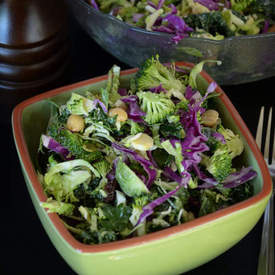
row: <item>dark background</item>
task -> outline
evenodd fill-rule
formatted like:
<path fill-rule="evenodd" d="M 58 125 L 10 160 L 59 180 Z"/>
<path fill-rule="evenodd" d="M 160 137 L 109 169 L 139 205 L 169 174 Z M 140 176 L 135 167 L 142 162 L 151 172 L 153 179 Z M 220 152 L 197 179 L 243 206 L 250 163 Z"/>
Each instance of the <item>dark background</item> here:
<path fill-rule="evenodd" d="M 30 275 L 35 274 L 43 275 L 54 274 L 75 274 L 58 253 L 50 241 L 43 228 L 34 209 L 23 178 L 13 139 L 11 127 L 11 111 L 13 106 L 1 102 L 0 108 L 1 164 L 1 176 L 0 203 L 1 209 L 0 240 L 0 273 L 5 275 L 26 274 Z M 76 82 L 107 73 L 112 64 L 117 64 L 123 69 L 129 68 L 103 50 L 92 40 L 87 35 L 71 17 L 69 23 L 70 62 L 65 79 L 60 83 L 56 87 Z M 257 261 L 260 246 L 262 218 L 249 234 L 231 249 L 210 262 L 187 273 L 187 275 L 256 275 Z M 226 86 L 222 87 L 232 101 L 253 135 L 255 135 L 257 121 L 261 105 L 274 103 L 274 89 L 275 77 L 252 83 L 235 86 Z"/>

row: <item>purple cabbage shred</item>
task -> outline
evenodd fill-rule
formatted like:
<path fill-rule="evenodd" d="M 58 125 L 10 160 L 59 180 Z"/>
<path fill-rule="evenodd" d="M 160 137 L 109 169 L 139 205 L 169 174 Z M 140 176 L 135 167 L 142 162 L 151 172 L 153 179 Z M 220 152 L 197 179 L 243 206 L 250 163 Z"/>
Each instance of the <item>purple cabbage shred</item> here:
<path fill-rule="evenodd" d="M 156 178 L 157 173 L 155 169 L 154 169 L 150 167 L 154 167 L 154 166 L 151 161 L 148 160 L 144 158 L 134 151 L 118 144 L 116 143 L 112 143 L 112 147 L 115 148 L 115 149 L 125 153 L 130 156 L 142 166 L 147 174 L 147 179 L 145 183 L 148 189 L 149 189 Z"/>
<path fill-rule="evenodd" d="M 50 150 L 55 152 L 62 156 L 64 159 L 69 160 L 73 159 L 73 158 L 69 150 L 63 146 L 54 139 L 51 137 L 46 135 L 42 135 L 42 140 L 43 146 Z"/>
<path fill-rule="evenodd" d="M 218 10 L 219 8 L 219 7 L 218 3 L 212 0 L 193 0 L 196 2 L 204 6 L 210 10 L 210 11 L 213 10 Z"/>
<path fill-rule="evenodd" d="M 134 121 L 135 122 L 139 122 L 143 123 L 144 121 L 142 117 L 146 115 L 146 113 L 141 110 L 137 102 L 138 101 L 138 97 L 134 95 L 126 97 L 122 98 L 121 97 L 121 101 L 128 104 L 128 111 L 127 109 L 128 118 Z"/>
<path fill-rule="evenodd" d="M 233 188 L 238 186 L 250 180 L 251 180 L 257 176 L 257 172 L 252 169 L 254 168 L 250 167 L 245 167 L 247 168 L 242 168 L 242 169 L 229 175 L 222 183 L 225 188 Z"/>
<path fill-rule="evenodd" d="M 95 0 L 88 0 L 88 2 L 91 6 L 97 10 L 99 10 L 98 6 Z"/>
<path fill-rule="evenodd" d="M 145 221 L 147 217 L 154 213 L 154 208 L 162 204 L 163 203 L 172 196 L 182 187 L 185 185 L 187 185 L 190 179 L 190 174 L 186 173 L 183 178 L 182 183 L 180 184 L 173 190 L 154 200 L 145 206 L 143 208 L 143 212 L 142 212 L 136 225 L 137 226 Z"/>
<path fill-rule="evenodd" d="M 108 113 L 107 106 L 106 108 L 105 104 L 98 99 L 96 99 L 93 101 L 96 107 L 97 103 L 99 106 L 100 104 L 100 106 L 105 113 Z"/>

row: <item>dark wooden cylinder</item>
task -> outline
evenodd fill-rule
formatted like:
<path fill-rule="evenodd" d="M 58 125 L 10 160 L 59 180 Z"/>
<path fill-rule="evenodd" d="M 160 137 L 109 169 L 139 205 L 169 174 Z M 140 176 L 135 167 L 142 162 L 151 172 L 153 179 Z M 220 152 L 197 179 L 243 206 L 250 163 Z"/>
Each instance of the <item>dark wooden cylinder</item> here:
<path fill-rule="evenodd" d="M 35 93 L 39 93 L 49 87 L 61 77 L 67 65 L 66 63 L 68 51 L 68 45 L 66 29 L 66 15 L 65 3 L 61 0 L 0 0 L 0 81 L 1 103 L 6 100 L 10 100 L 11 96 L 19 99 L 24 98 Z"/>

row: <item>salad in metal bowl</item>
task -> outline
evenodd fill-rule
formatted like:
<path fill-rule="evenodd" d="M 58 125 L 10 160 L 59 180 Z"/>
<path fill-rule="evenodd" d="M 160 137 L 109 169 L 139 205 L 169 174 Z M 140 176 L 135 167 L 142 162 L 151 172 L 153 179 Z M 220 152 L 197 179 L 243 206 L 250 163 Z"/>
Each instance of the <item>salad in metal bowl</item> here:
<path fill-rule="evenodd" d="M 275 1 L 253 0 L 149 0 L 85 0 L 96 9 L 112 15 L 125 22 L 136 27 L 140 27 L 150 31 L 155 31 L 173 34 L 173 40 L 176 44 L 182 39 L 186 37 L 194 37 L 207 38 L 215 40 L 221 40 L 228 37 L 246 35 L 254 35 L 274 30 L 275 16 Z"/>
<path fill-rule="evenodd" d="M 223 120 L 211 102 L 213 98 L 220 95 L 216 90 L 217 84 L 213 81 L 205 91 L 198 91 L 197 76 L 201 71 L 205 62 L 217 62 L 208 60 L 197 64 L 191 70 L 179 67 L 174 64 L 161 64 L 157 56 L 147 60 L 132 80 L 129 89 L 120 86 L 120 68 L 114 65 L 109 72 L 106 87 L 85 96 L 73 92 L 68 101 L 59 106 L 52 101 L 52 112 L 46 132 L 42 136 L 39 150 L 40 176 L 41 182 L 48 199 L 40 204 L 50 212 L 59 214 L 68 230 L 80 241 L 87 244 L 105 243 L 142 235 L 187 222 L 244 200 L 253 195 L 253 187 L 250 181 L 258 175 L 251 167 L 246 167 L 236 161 L 245 148 L 239 135 L 224 126 Z"/>

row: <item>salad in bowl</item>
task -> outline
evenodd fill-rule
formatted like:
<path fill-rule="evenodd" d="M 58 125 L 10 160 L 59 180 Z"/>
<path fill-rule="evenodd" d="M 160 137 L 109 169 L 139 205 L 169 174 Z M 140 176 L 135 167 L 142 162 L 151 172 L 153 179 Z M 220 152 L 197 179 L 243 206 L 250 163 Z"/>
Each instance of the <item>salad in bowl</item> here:
<path fill-rule="evenodd" d="M 101 244 L 143 235 L 187 222 L 222 209 L 251 197 L 254 193 L 253 186 L 250 181 L 258 175 L 252 168 L 240 162 L 238 158 L 244 151 L 244 143 L 238 134 L 226 127 L 212 99 L 220 95 L 216 91 L 217 83 L 211 82 L 206 90 L 199 90 L 197 77 L 206 62 L 220 63 L 218 61 L 206 60 L 195 65 L 191 70 L 177 66 L 173 63 L 161 64 L 157 55 L 146 61 L 132 80 L 129 88 L 124 88 L 120 81 L 120 68 L 115 65 L 109 71 L 107 85 L 92 93 L 87 92 L 86 96 L 73 92 L 69 100 L 59 105 L 52 101 L 52 109 L 46 132 L 42 134 L 39 149 L 39 178 L 48 199 L 40 204 L 50 213 L 57 213 L 68 230 L 80 241 L 86 244 Z"/>
<path fill-rule="evenodd" d="M 154 0 L 150 1 L 146 0 L 140 0 L 136 1 L 128 0 L 85 0 L 95 9 L 111 15 L 132 26 L 143 28 L 149 31 L 154 31 L 173 34 L 173 40 L 176 44 L 182 39 L 188 37 L 206 38 L 216 40 L 220 40 L 233 36 L 254 35 L 274 31 L 275 13 L 275 6 L 272 1 L 256 0 Z"/>

